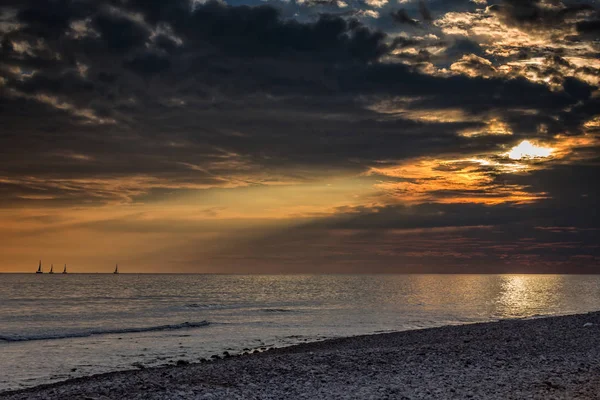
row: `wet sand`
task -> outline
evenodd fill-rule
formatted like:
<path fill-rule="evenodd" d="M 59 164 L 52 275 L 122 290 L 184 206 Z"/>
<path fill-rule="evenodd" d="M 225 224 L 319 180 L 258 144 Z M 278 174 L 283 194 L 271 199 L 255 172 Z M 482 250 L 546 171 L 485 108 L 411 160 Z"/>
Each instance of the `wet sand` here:
<path fill-rule="evenodd" d="M 526 320 L 516 320 L 344 338 L 267 351 L 263 353 L 230 357 L 203 363 L 103 374 L 25 390 L 0 394 L 1 399 L 468 399 L 600 399 L 600 312 L 586 314 Z"/>

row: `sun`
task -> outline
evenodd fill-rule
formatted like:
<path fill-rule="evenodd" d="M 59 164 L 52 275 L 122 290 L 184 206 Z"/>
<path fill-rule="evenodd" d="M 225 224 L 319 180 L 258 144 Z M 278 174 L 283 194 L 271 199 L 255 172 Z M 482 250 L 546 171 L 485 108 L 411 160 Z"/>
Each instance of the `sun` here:
<path fill-rule="evenodd" d="M 510 150 L 506 155 L 511 159 L 516 160 L 525 159 L 540 158 L 544 158 L 548 157 L 552 154 L 553 150 L 552 148 L 539 146 L 534 144 L 527 140 L 524 140 L 518 145 Z"/>

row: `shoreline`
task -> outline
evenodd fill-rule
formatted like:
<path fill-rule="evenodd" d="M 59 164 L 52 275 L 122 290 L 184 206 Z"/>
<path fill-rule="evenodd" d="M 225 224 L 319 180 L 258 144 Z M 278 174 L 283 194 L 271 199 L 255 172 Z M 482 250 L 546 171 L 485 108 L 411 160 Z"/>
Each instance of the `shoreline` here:
<path fill-rule="evenodd" d="M 158 399 L 219 398 L 366 398 L 441 398 L 489 398 L 516 399 L 526 397 L 545 399 L 595 399 L 600 398 L 600 311 L 584 314 L 507 320 L 336 338 L 271 349 L 263 352 L 222 358 L 215 361 L 109 372 L 0 393 L 0 399 L 58 398 L 154 398 Z"/>

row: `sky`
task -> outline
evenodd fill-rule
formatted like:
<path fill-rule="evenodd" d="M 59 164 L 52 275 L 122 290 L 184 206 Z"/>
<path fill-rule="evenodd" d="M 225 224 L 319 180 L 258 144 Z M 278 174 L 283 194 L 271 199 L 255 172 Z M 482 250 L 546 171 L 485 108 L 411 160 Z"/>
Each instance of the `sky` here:
<path fill-rule="evenodd" d="M 323 273 L 585 273 L 600 272 L 600 222 L 597 212 L 600 163 L 600 1 L 537 0 L 250 0 L 246 1 L 136 0 L 3 0 L 0 6 L 0 272 L 33 272 L 41 258 L 44 267 L 68 265 L 72 272 L 110 272 L 118 261 L 122 272 Z"/>

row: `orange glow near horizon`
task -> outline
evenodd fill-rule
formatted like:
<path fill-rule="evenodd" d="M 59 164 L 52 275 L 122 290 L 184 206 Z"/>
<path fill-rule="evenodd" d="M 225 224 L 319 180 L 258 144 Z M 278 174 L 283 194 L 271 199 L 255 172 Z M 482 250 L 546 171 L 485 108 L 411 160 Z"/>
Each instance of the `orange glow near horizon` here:
<path fill-rule="evenodd" d="M 399 163 L 383 162 L 360 175 L 335 176 L 285 184 L 218 187 L 184 184 L 180 195 L 141 197 L 155 187 L 178 191 L 179 183 L 157 178 L 125 177 L 121 179 L 54 180 L 46 181 L 30 178 L 19 183 L 27 185 L 67 188 L 72 193 L 86 193 L 92 198 L 105 200 L 104 204 L 60 204 L 50 195 L 23 195 L 30 205 L 17 208 L 0 210 L 0 239 L 3 258 L 0 262 L 0 272 L 29 272 L 39 258 L 57 265 L 68 264 L 74 272 L 94 272 L 113 267 L 117 261 L 129 272 L 160 272 L 167 268 L 176 270 L 190 259 L 209 260 L 212 254 L 226 248 L 235 250 L 237 243 L 244 243 L 244 236 L 261 236 L 313 221 L 380 206 L 398 204 L 415 205 L 423 203 L 496 205 L 507 202 L 525 204 L 548 198 L 548 193 L 533 191 L 528 187 L 495 179 L 499 175 L 523 175 L 555 163 L 566 163 L 591 157 L 587 149 L 599 143 L 595 135 L 590 134 L 577 137 L 556 136 L 546 146 L 526 140 L 511 148 L 491 153 L 460 157 L 408 159 Z M 196 270 L 219 272 L 207 261 Z M 13 183 L 16 179 L 0 178 L 4 182 Z"/>

